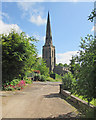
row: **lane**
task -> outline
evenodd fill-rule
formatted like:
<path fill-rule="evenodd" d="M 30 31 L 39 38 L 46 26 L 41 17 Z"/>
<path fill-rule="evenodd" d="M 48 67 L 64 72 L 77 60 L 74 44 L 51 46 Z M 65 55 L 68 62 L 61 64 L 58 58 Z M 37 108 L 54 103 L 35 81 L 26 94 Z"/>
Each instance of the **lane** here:
<path fill-rule="evenodd" d="M 3 97 L 2 98 L 2 112 L 3 118 L 43 118 L 52 117 L 56 117 L 64 115 L 69 114 L 74 117 L 75 116 L 78 114 L 78 111 L 72 106 L 63 99 L 62 100 L 59 94 L 59 84 L 61 83 L 44 82 L 45 83 L 39 82 L 33 82 L 33 84 L 29 85 L 23 90 L 18 92 L 14 92 L 14 94 L 9 94 L 9 96 Z"/>

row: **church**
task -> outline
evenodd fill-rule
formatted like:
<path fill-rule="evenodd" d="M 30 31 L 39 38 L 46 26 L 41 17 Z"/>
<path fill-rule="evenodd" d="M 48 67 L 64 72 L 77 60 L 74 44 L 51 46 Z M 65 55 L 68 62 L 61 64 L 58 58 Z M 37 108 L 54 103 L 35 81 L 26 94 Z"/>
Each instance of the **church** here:
<path fill-rule="evenodd" d="M 50 16 L 48 11 L 47 25 L 46 28 L 46 32 L 45 45 L 43 47 L 42 53 L 42 57 L 46 63 L 47 67 L 49 68 L 49 72 L 53 71 L 55 67 L 56 63 L 55 50 L 55 46 L 53 46 L 52 39 L 51 27 L 50 22 Z"/>
<path fill-rule="evenodd" d="M 51 29 L 50 18 L 49 11 L 48 13 L 47 24 L 46 28 L 46 32 L 45 45 L 43 46 L 42 53 L 42 57 L 46 63 L 47 67 L 49 68 L 49 72 L 53 71 L 53 72 L 58 74 L 61 75 L 62 75 L 69 72 L 68 70 L 65 70 L 65 68 L 58 65 L 56 67 L 56 61 L 55 50 L 55 46 L 53 46 L 52 39 L 52 34 Z"/>

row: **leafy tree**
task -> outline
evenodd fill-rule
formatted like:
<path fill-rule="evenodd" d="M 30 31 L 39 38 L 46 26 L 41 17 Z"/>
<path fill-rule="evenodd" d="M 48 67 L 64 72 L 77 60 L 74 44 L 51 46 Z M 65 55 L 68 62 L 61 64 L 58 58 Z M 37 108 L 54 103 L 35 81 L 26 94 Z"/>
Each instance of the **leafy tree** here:
<path fill-rule="evenodd" d="M 72 74 L 74 74 L 75 68 L 75 57 L 72 56 L 72 59 L 70 61 L 70 70 Z"/>
<path fill-rule="evenodd" d="M 62 67 L 63 67 L 63 64 L 61 63 L 57 64 Z"/>
<path fill-rule="evenodd" d="M 30 70 L 33 66 L 33 65 L 35 62 L 37 54 L 35 44 L 34 46 L 33 41 L 36 41 L 31 37 L 27 37 L 25 33 L 23 32 L 19 34 L 14 31 L 13 31 L 8 34 L 10 35 L 3 35 L 5 34 L 0 35 L 0 36 L 2 43 L 2 78 L 3 82 L 2 80 L 3 84 L 4 82 L 13 80 L 15 78 L 19 78 L 20 76 L 23 77 L 26 73 L 26 71 Z"/>
<path fill-rule="evenodd" d="M 82 95 L 85 99 L 86 97 L 89 102 L 94 98 L 96 98 L 96 41 L 93 37 L 92 35 L 86 35 L 88 36 L 84 38 L 86 39 L 81 38 L 81 46 L 80 44 L 81 49 L 79 54 L 80 55 L 76 57 L 76 59 L 80 65 L 79 73 L 77 75 L 78 79 L 77 84 L 77 94 Z"/>
<path fill-rule="evenodd" d="M 72 94 L 73 91 L 73 87 L 75 87 L 75 82 L 76 82 L 75 78 L 74 78 L 72 73 L 70 72 L 68 73 L 67 73 L 62 77 L 63 89 L 69 90 Z"/>
<path fill-rule="evenodd" d="M 71 58 L 70 63 L 69 67 L 70 65 L 70 70 L 74 77 L 77 79 L 77 74 L 79 71 L 80 66 L 78 62 L 77 64 L 76 57 L 77 56 L 72 56 L 72 60 Z"/>
<path fill-rule="evenodd" d="M 94 19 L 95 16 L 96 18 L 96 10 L 94 8 L 91 13 L 88 17 L 88 21 L 89 19 L 92 23 Z"/>
<path fill-rule="evenodd" d="M 41 75 L 48 76 L 49 74 L 49 69 L 50 68 L 46 67 L 46 64 L 43 59 L 39 57 L 38 59 L 37 57 L 36 64 L 34 66 L 35 71 L 36 70 L 40 70 Z"/>
<path fill-rule="evenodd" d="M 65 63 L 63 66 L 65 67 L 69 67 L 70 66 Z"/>

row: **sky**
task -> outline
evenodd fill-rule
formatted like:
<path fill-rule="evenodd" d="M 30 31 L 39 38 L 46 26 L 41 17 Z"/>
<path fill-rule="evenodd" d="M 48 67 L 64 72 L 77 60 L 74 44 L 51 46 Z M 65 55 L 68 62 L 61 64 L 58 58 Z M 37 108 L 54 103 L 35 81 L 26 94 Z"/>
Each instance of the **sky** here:
<path fill-rule="evenodd" d="M 37 46 L 38 54 L 38 56 L 42 56 L 42 47 L 45 43 L 46 27 L 46 25 L 48 13 L 49 10 L 51 27 L 52 35 L 52 40 L 54 47 L 55 45 L 56 53 L 56 63 L 65 63 L 69 64 L 71 59 L 72 55 L 76 55 L 80 48 L 79 45 L 80 45 L 81 37 L 84 38 L 88 35 L 86 34 L 94 34 L 94 23 L 88 21 L 88 17 L 93 9 L 94 9 L 94 2 L 92 2 L 89 0 L 89 2 L 82 2 L 78 0 L 74 0 L 70 2 L 53 2 L 50 0 L 52 2 L 25 2 L 24 0 L 17 2 L 18 1 L 13 2 L 12 0 L 2 0 L 4 1 L 0 4 L 2 9 L 1 8 L 0 15 L 0 34 L 5 33 L 9 33 L 12 28 L 19 32 L 19 33 L 23 31 L 24 32 L 29 36 L 33 36 L 39 40 L 35 45 Z"/>

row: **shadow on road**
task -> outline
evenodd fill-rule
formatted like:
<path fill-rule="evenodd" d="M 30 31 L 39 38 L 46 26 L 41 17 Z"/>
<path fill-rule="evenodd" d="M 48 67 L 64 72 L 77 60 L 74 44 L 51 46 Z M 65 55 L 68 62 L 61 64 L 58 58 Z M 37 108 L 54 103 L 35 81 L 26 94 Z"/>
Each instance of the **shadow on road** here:
<path fill-rule="evenodd" d="M 74 104 L 71 100 L 65 97 L 59 93 L 52 93 L 48 95 L 44 95 L 45 98 L 59 98 L 63 99 L 77 109 L 79 113 L 78 113 L 77 117 L 79 118 L 83 116 L 84 117 L 85 115 L 85 111 L 81 109 L 78 105 Z M 73 111 L 72 113 L 68 113 L 63 115 L 59 115 L 58 118 L 63 118 L 61 117 L 65 118 L 67 117 L 67 118 L 72 116 L 73 113 L 74 115 Z M 82 119 L 83 119 L 83 118 L 82 117 Z"/>
<path fill-rule="evenodd" d="M 55 98 L 60 97 L 60 94 L 58 93 L 51 93 L 53 94 L 45 95 L 43 96 L 46 98 Z"/>

